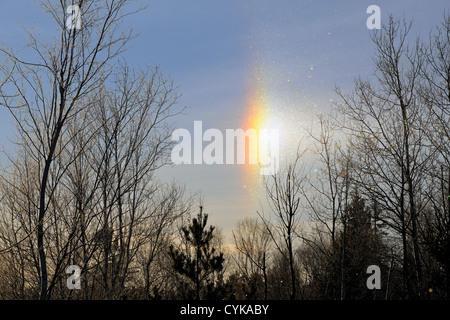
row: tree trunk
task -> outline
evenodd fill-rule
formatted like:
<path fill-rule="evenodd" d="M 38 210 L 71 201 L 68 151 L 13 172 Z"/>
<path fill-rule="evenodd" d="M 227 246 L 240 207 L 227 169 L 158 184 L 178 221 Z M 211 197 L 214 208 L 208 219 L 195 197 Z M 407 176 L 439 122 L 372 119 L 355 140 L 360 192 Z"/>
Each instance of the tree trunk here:
<path fill-rule="evenodd" d="M 403 127 L 403 131 L 405 142 L 405 147 L 406 165 L 405 169 L 406 181 L 408 188 L 409 208 L 412 226 L 411 235 L 412 237 L 413 251 L 414 271 L 416 279 L 416 286 L 417 286 L 415 295 L 420 298 L 421 293 L 422 279 L 422 274 L 418 241 L 417 220 L 417 215 L 414 196 L 413 184 L 411 172 L 410 145 L 409 147 L 409 132 L 407 124 L 407 113 L 406 106 L 403 101 L 403 99 L 400 99 L 400 103 L 402 114 Z"/>
<path fill-rule="evenodd" d="M 267 300 L 268 298 L 268 283 L 267 279 L 266 262 L 266 253 L 264 253 L 263 256 L 263 268 L 262 268 L 264 280 L 264 300 Z"/>
<path fill-rule="evenodd" d="M 61 121 L 61 114 L 60 118 L 55 131 L 52 137 L 49 153 L 46 159 L 41 183 L 39 205 L 39 211 L 37 231 L 37 242 L 39 255 L 41 276 L 40 282 L 41 280 L 40 300 L 47 300 L 48 274 L 46 260 L 46 256 L 44 246 L 44 221 L 46 210 L 46 191 L 50 167 L 62 126 Z M 62 111 L 64 103 L 63 96 L 60 107 L 62 115 Z M 62 97 L 64 91 L 60 88 Z"/>

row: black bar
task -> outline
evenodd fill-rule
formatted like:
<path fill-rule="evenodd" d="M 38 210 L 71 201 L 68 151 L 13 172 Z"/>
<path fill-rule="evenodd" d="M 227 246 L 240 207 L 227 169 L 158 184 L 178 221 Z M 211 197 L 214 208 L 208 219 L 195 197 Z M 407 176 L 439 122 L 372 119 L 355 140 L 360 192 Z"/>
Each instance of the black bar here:
<path fill-rule="evenodd" d="M 450 304 L 446 301 L 130 301 L 16 301 L 0 301 L 0 307 L 4 316 L 8 310 L 16 318 L 21 315 L 40 317 L 54 316 L 60 319 L 70 316 L 74 316 L 80 319 L 95 317 L 117 319 L 132 320 L 136 317 L 144 319 L 162 319 L 166 320 L 179 319 L 273 319 L 321 319 L 325 317 L 349 316 L 361 319 L 366 318 L 382 317 L 378 319 L 390 318 L 394 315 L 426 315 L 428 319 L 434 316 L 441 318 L 443 314 L 447 314 Z M 191 313 L 195 309 L 195 314 Z"/>

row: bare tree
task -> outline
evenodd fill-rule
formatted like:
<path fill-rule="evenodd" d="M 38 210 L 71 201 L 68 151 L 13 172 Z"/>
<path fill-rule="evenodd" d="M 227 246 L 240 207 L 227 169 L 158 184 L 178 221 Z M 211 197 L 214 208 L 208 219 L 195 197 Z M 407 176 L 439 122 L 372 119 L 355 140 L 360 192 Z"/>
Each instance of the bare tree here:
<path fill-rule="evenodd" d="M 238 257 L 236 262 L 240 271 L 244 273 L 249 281 L 255 273 L 256 274 L 262 273 L 264 284 L 264 299 L 268 300 L 268 278 L 267 276 L 268 264 L 270 257 L 270 243 L 271 239 L 266 227 L 256 219 L 245 218 L 237 223 L 236 227 L 233 231 L 233 236 L 236 248 L 241 257 Z"/>
<path fill-rule="evenodd" d="M 167 278 L 160 278 L 162 272 L 164 271 L 158 263 L 162 257 L 166 255 L 167 248 L 172 240 L 176 233 L 176 221 L 183 219 L 190 209 L 191 205 L 190 200 L 184 201 L 183 196 L 184 189 L 175 184 L 166 187 L 160 186 L 157 196 L 152 196 L 151 201 L 150 212 L 151 218 L 139 227 L 142 231 L 142 236 L 144 241 L 137 254 L 137 265 L 141 271 L 144 294 L 146 298 L 152 298 L 152 290 L 156 290 L 161 289 L 164 285 L 160 280 L 162 279 L 167 280 Z"/>
<path fill-rule="evenodd" d="M 444 270 L 445 295 L 448 300 L 450 296 L 450 254 L 449 250 L 450 236 L 450 149 L 449 141 L 450 137 L 449 123 L 450 119 L 450 17 L 448 13 L 444 17 L 441 26 L 437 28 L 436 33 L 430 35 L 428 48 L 424 48 L 423 52 L 425 61 L 421 69 L 422 85 L 419 91 L 419 95 L 424 105 L 428 106 L 430 123 L 423 121 L 420 128 L 430 141 L 430 147 L 437 155 L 433 165 L 429 167 L 429 174 L 430 186 L 426 191 L 426 196 L 430 203 L 429 213 L 425 217 L 424 227 L 422 231 L 428 251 L 440 262 L 436 273 L 441 274 L 440 270 Z"/>
<path fill-rule="evenodd" d="M 391 16 L 388 24 L 372 37 L 376 47 L 376 72 L 377 86 L 373 85 L 367 81 L 356 80 L 354 95 L 344 95 L 340 90 L 336 90 L 342 99 L 342 104 L 339 109 L 350 122 L 346 124 L 342 122 L 342 128 L 349 133 L 351 147 L 355 152 L 353 166 L 358 168 L 354 173 L 357 184 L 367 198 L 375 198 L 380 201 L 381 209 L 385 212 L 384 221 L 401 236 L 403 259 L 404 284 L 409 297 L 420 295 L 422 283 L 422 269 L 419 245 L 418 218 L 426 204 L 419 196 L 427 188 L 426 184 L 425 173 L 434 155 L 427 150 L 427 137 L 418 129 L 419 121 L 423 124 L 427 118 L 417 96 L 419 74 L 423 60 L 417 46 L 411 50 L 407 43 L 407 36 L 412 24 L 396 22 Z"/>
<path fill-rule="evenodd" d="M 45 244 L 45 221 L 47 210 L 53 199 L 54 189 L 67 168 L 58 168 L 59 174 L 53 181 L 49 181 L 50 171 L 69 140 L 64 138 L 67 133 L 67 123 L 74 115 L 83 110 L 82 99 L 104 82 L 108 75 L 108 64 L 124 50 L 127 43 L 132 37 L 131 33 L 119 33 L 118 27 L 126 14 L 123 10 L 127 2 L 124 0 L 100 3 L 96 1 L 80 0 L 77 4 L 81 12 L 83 21 L 81 29 L 66 27 L 68 5 L 74 5 L 74 1 L 61 1 L 57 4 L 51 1 L 41 1 L 41 5 L 53 18 L 60 30 L 60 34 L 51 45 L 42 44 L 33 33 L 29 32 L 30 46 L 35 54 L 35 61 L 24 61 L 11 50 L 2 48 L 1 52 L 7 56 L 11 65 L 9 70 L 2 66 L 2 72 L 8 76 L 1 93 L 2 104 L 10 110 L 18 125 L 23 139 L 28 142 L 29 152 L 38 158 L 40 176 L 37 229 L 37 244 L 39 255 L 40 299 L 48 299 L 48 271 Z"/>
<path fill-rule="evenodd" d="M 136 74 L 127 65 L 118 66 L 114 83 L 117 85 L 111 90 L 104 88 L 98 95 L 102 101 L 93 110 L 97 127 L 101 128 L 100 133 L 95 138 L 96 147 L 90 150 L 93 154 L 91 158 L 92 164 L 100 172 L 98 177 L 99 221 L 100 229 L 113 234 L 112 242 L 116 242 L 114 249 L 110 243 L 105 243 L 101 249 L 103 253 L 101 260 L 103 265 L 101 269 L 105 293 L 108 298 L 120 296 L 124 288 L 124 282 L 131 263 L 144 241 L 143 230 L 139 226 L 161 217 L 155 217 L 153 210 L 158 210 L 152 199 L 160 185 L 154 181 L 153 174 L 158 168 L 167 163 L 169 151 L 172 144 L 168 119 L 177 113 L 173 107 L 178 97 L 172 82 L 164 77 L 157 68 L 144 70 Z M 173 196 L 178 194 L 173 190 L 168 192 Z M 170 212 L 164 212 L 169 217 L 173 218 Z"/>
<path fill-rule="evenodd" d="M 304 153 L 297 152 L 295 159 L 286 167 L 282 173 L 276 173 L 264 181 L 269 209 L 273 220 L 264 216 L 264 211 L 258 212 L 258 214 L 262 220 L 268 233 L 269 234 L 276 249 L 289 265 L 290 281 L 290 299 L 295 301 L 297 294 L 297 272 L 294 254 L 295 252 L 295 239 L 299 237 L 300 231 L 299 221 L 301 213 L 301 200 L 304 195 L 303 193 L 305 181 L 305 177 L 303 172 L 301 172 L 300 162 Z"/>
<path fill-rule="evenodd" d="M 301 237 L 306 243 L 318 255 L 323 255 L 323 257 L 332 266 L 337 265 L 332 261 L 336 255 L 340 253 L 342 260 L 340 264 L 341 268 L 341 299 L 343 299 L 345 291 L 345 268 L 344 259 L 346 246 L 344 240 L 344 244 L 341 248 L 342 252 L 338 253 L 337 244 L 338 227 L 341 225 L 345 235 L 346 225 L 346 220 L 343 213 L 348 202 L 351 185 L 351 175 L 353 170 L 351 167 L 351 156 L 350 151 L 345 151 L 346 146 L 343 147 L 337 136 L 337 132 L 339 128 L 333 121 L 333 116 L 318 115 L 318 119 L 319 125 L 316 133 L 313 129 L 309 129 L 309 135 L 313 142 L 313 151 L 317 156 L 318 160 L 313 171 L 314 175 L 307 181 L 309 191 L 305 191 L 305 198 L 308 204 L 311 220 L 310 227 L 310 231 Z"/>
<path fill-rule="evenodd" d="M 82 28 L 66 28 L 66 9 L 75 3 L 63 1 L 56 5 L 49 1 L 41 1 L 43 8 L 50 13 L 61 28 L 61 38 L 55 40 L 55 46 L 42 46 L 30 32 L 31 45 L 36 53 L 37 62 L 23 62 L 11 50 L 1 49 L 9 59 L 10 67 L 4 66 L 1 71 L 5 77 L 1 89 L 2 104 L 8 108 L 17 122 L 22 158 L 11 158 L 14 170 L 2 183 L 9 188 L 9 201 L 1 201 L 9 205 L 14 224 L 21 228 L 19 233 L 4 233 L 4 251 L 12 254 L 16 250 L 24 253 L 19 246 L 28 243 L 40 285 L 40 299 L 49 299 L 54 294 L 60 297 L 66 297 L 63 267 L 69 264 L 81 264 L 86 277 L 84 288 L 84 298 L 98 297 L 98 271 L 102 276 L 104 297 L 111 299 L 122 297 L 129 274 L 134 274 L 138 266 L 134 263 L 141 247 L 150 244 L 154 255 L 164 238 L 162 232 L 167 231 L 178 216 L 183 214 L 182 189 L 175 186 L 167 189 L 153 178 L 153 172 L 168 162 L 171 128 L 167 120 L 178 113 L 173 108 L 179 96 L 172 80 L 163 76 L 157 67 L 136 72 L 123 63 L 113 68 L 110 63 L 124 50 L 128 41 L 133 38 L 132 33 L 119 33 L 120 23 L 130 12 L 123 11 L 129 1 L 98 2 L 81 0 L 77 4 L 82 13 Z M 25 183 L 12 179 L 25 172 Z M 16 209 L 16 202 L 27 206 L 27 210 Z M 23 202 L 18 202 L 17 195 L 23 196 Z M 116 74 L 109 83 L 110 74 Z M 147 230 L 144 226 L 157 228 Z M 38 190 L 38 195 L 29 192 Z M 32 236 L 36 232 L 36 242 Z"/>

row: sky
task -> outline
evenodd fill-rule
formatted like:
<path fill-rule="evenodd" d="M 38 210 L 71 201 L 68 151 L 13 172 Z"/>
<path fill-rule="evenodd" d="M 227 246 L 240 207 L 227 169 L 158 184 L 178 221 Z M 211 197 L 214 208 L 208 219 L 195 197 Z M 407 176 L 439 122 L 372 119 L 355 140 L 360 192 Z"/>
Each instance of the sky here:
<path fill-rule="evenodd" d="M 327 112 L 337 97 L 333 91 L 336 86 L 349 92 L 356 77 L 370 78 L 374 71 L 373 60 L 374 47 L 369 36 L 375 31 L 367 29 L 366 22 L 370 15 L 366 13 L 367 6 L 374 5 L 380 6 L 382 24 L 387 23 L 389 13 L 396 18 L 414 19 L 412 37 L 419 35 L 426 38 L 431 30 L 441 21 L 445 11 L 450 9 L 449 0 L 400 0 L 396 1 L 386 0 L 371 1 L 361 0 L 338 1 L 326 0 L 146 0 L 141 2 L 149 7 L 124 22 L 140 34 L 123 56 L 128 63 L 137 66 L 159 65 L 164 74 L 172 78 L 182 94 L 178 106 L 187 106 L 186 115 L 174 119 L 175 127 L 188 129 L 193 135 L 194 121 L 202 121 L 203 129 L 215 128 L 225 133 L 226 129 L 252 129 L 275 128 L 280 129 L 280 161 L 289 157 L 305 133 L 304 128 L 314 124 L 317 112 Z M 185 185 L 188 192 L 201 192 L 205 210 L 210 216 L 210 222 L 223 230 L 226 243 L 231 241 L 231 230 L 242 217 L 255 217 L 265 202 L 261 184 L 262 177 L 254 167 L 246 165 L 191 165 L 167 165 L 156 174 L 164 181 L 175 180 Z M 37 5 L 37 1 L 0 0 L 0 44 L 19 49 L 26 45 L 27 36 L 23 29 L 34 26 L 44 40 L 47 33 L 52 33 L 48 18 Z M 7 111 L 0 108 L 0 145 L 4 148 L 10 147 L 8 137 L 13 137 L 14 129 Z"/>

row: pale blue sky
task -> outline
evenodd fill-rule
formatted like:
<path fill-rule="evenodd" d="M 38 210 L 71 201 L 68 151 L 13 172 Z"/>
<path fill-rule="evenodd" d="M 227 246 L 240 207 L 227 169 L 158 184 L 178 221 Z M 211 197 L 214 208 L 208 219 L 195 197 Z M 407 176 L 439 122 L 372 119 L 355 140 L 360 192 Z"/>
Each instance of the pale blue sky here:
<path fill-rule="evenodd" d="M 126 21 L 140 34 L 124 57 L 128 62 L 137 66 L 158 64 L 163 72 L 172 77 L 183 95 L 178 103 L 190 107 L 187 115 L 176 120 L 177 127 L 193 130 L 193 120 L 202 120 L 205 128 L 212 127 L 224 130 L 228 128 L 239 128 L 246 105 L 246 96 L 249 81 L 257 69 L 264 74 L 267 94 L 276 112 L 290 120 L 286 123 L 294 141 L 301 132 L 300 127 L 310 122 L 315 112 L 326 110 L 330 107 L 330 99 L 337 99 L 332 90 L 337 85 L 349 91 L 356 76 L 369 77 L 373 70 L 372 60 L 373 48 L 366 25 L 366 8 L 374 3 L 381 8 L 382 22 L 386 22 L 388 14 L 415 20 L 412 35 L 419 33 L 426 37 L 431 29 L 441 21 L 444 11 L 450 8 L 448 0 L 375 1 L 357 0 L 348 1 L 314 0 L 144 0 L 150 7 Z M 191 165 L 164 168 L 159 175 L 165 179 L 175 178 L 186 185 L 188 190 L 201 190 L 205 201 L 205 210 L 211 214 L 211 223 L 217 223 L 224 231 L 230 241 L 229 233 L 239 217 L 256 215 L 258 198 L 241 188 L 240 171 L 238 166 L 221 166 Z M 26 27 L 34 25 L 43 38 L 54 31 L 49 23 L 49 19 L 36 5 L 36 1 L 0 0 L 0 43 L 19 48 L 26 44 L 26 35 L 21 28 L 21 23 Z M 0 145 L 7 146 L 7 135 L 12 136 L 14 128 L 10 125 L 6 111 L 2 109 L 0 113 Z"/>

